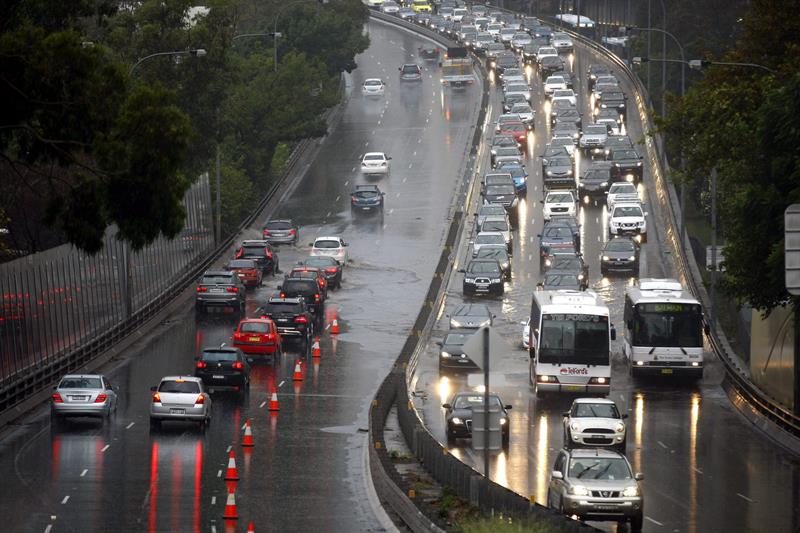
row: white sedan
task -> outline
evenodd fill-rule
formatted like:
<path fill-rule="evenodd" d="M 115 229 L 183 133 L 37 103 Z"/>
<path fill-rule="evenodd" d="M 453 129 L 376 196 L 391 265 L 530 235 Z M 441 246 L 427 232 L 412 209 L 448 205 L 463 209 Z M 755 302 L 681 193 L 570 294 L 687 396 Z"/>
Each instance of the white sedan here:
<path fill-rule="evenodd" d="M 624 454 L 626 450 L 626 427 L 625 420 L 628 414 L 620 414 L 614 401 L 603 398 L 578 398 L 573 401 L 570 410 L 564 413 L 563 423 L 564 431 L 564 447 L 568 449 L 581 446 L 596 447 L 612 447 Z"/>
<path fill-rule="evenodd" d="M 310 257 L 330 257 L 336 260 L 340 265 L 344 266 L 348 260 L 348 254 L 347 247 L 350 245 L 340 237 L 332 236 L 326 236 L 322 237 L 318 237 L 311 245 Z"/>
<path fill-rule="evenodd" d="M 375 78 L 369 78 L 371 79 L 366 79 L 362 87 L 362 93 L 366 96 L 383 96 L 385 92 L 385 85 L 381 79 Z"/>
<path fill-rule="evenodd" d="M 390 166 L 391 157 L 382 152 L 369 152 L 362 157 L 361 164 L 361 171 L 365 174 L 388 174 Z"/>

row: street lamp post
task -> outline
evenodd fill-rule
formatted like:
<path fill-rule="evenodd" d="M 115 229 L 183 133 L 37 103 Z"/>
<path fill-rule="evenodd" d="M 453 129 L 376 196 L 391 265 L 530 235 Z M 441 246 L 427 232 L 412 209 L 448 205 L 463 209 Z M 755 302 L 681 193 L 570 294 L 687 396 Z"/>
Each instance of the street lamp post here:
<path fill-rule="evenodd" d="M 158 52 L 139 58 L 137 62 L 132 66 L 129 72 L 129 76 L 132 76 L 136 68 L 142 63 L 152 58 L 163 56 L 184 56 L 186 55 L 194 57 L 202 57 L 207 54 L 206 50 L 202 48 L 196 48 L 198 49 L 193 49 L 173 51 Z"/>
<path fill-rule="evenodd" d="M 745 62 L 714 61 L 701 59 L 693 59 L 686 62 L 692 70 L 702 70 L 707 67 L 712 65 L 729 66 L 762 69 L 774 75 L 778 73 L 775 70 L 760 64 Z"/>

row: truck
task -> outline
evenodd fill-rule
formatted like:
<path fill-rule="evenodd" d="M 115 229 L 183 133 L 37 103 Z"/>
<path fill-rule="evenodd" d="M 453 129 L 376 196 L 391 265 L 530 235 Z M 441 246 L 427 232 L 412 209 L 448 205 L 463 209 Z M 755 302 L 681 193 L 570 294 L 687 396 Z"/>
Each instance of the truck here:
<path fill-rule="evenodd" d="M 464 87 L 475 83 L 475 78 L 472 59 L 470 58 L 467 50 L 463 47 L 449 47 L 446 52 L 443 60 L 441 64 L 442 72 L 441 82 L 444 86 L 459 87 Z"/>

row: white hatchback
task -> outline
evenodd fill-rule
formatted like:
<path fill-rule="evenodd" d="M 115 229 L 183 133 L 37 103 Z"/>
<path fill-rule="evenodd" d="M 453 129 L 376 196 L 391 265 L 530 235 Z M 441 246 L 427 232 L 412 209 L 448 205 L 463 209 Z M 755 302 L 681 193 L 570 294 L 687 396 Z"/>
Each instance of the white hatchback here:
<path fill-rule="evenodd" d="M 362 157 L 361 164 L 361 172 L 365 174 L 388 174 L 390 167 L 390 162 L 391 158 L 382 152 L 369 152 Z"/>
<path fill-rule="evenodd" d="M 332 236 L 327 236 L 323 237 L 318 237 L 311 245 L 310 257 L 330 257 L 336 260 L 340 265 L 344 266 L 348 260 L 348 254 L 347 247 L 350 245 L 340 237 Z"/>
<path fill-rule="evenodd" d="M 576 216 L 576 200 L 572 191 L 552 191 L 547 193 L 544 201 L 543 216 L 544 220 L 549 221 L 553 215 Z"/>
<path fill-rule="evenodd" d="M 563 413 L 564 441 L 564 447 L 568 449 L 581 446 L 596 447 L 612 447 L 621 453 L 626 453 L 626 427 L 625 420 L 628 414 L 621 414 L 612 400 L 597 398 L 576 398 L 569 411 Z"/>
<path fill-rule="evenodd" d="M 381 79 L 375 78 L 365 79 L 362 89 L 362 93 L 366 96 L 383 96 L 385 92 L 385 85 Z"/>

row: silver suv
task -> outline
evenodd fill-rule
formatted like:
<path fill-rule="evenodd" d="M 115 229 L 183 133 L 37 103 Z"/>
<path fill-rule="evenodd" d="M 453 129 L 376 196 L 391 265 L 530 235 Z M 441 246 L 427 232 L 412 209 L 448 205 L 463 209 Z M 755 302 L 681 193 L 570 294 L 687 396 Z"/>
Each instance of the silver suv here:
<path fill-rule="evenodd" d="M 629 522 L 632 533 L 641 531 L 643 520 L 643 499 L 639 483 L 644 477 L 639 473 L 633 474 L 631 466 L 625 456 L 617 452 L 603 449 L 576 449 L 572 450 L 562 450 L 558 453 L 551 475 L 547 496 L 548 507 L 557 509 L 559 513 L 569 516 L 576 515 L 582 520 Z"/>

